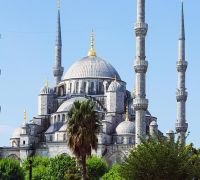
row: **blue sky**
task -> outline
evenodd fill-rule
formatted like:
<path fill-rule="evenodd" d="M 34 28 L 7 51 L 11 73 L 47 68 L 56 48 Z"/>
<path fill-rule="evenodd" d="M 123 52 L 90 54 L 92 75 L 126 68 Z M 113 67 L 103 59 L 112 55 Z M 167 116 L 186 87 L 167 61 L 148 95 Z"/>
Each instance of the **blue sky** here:
<path fill-rule="evenodd" d="M 0 78 L 0 103 L 2 107 L 2 111 L 0 114 L 0 146 L 8 145 L 13 129 L 20 126 L 23 120 L 23 109 L 27 108 L 27 116 L 29 120 L 33 117 L 37 115 L 37 96 L 47 77 L 50 85 L 54 85 L 54 81 L 52 73 L 52 69 L 54 61 L 54 47 L 56 26 L 57 6 L 56 0 L 1 0 L 0 13 L 0 30 L 1 36 L 0 43 L 0 67 L 2 71 Z M 63 46 L 63 52 L 62 61 L 66 72 L 72 63 L 86 55 L 89 48 L 90 35 L 91 29 L 94 29 L 95 37 L 95 47 L 97 55 L 109 61 L 116 69 L 119 73 L 122 79 L 127 82 L 128 89 L 132 91 L 134 86 L 135 76 L 133 69 L 133 65 L 135 53 L 135 35 L 133 29 L 136 13 L 135 0 L 128 0 L 124 1 L 120 0 L 86 0 L 82 1 L 78 0 L 68 1 L 61 0 L 61 14 Z M 147 39 L 146 54 L 149 65 L 147 76 L 147 97 L 149 100 L 149 112 L 158 118 L 159 129 L 164 132 L 175 128 L 176 114 L 176 101 L 175 96 L 177 80 L 176 66 L 180 15 L 180 0 L 146 0 L 146 21 L 149 25 L 149 29 Z M 200 146 L 199 115 L 200 110 L 199 107 L 200 97 L 199 93 L 200 61 L 200 53 L 199 49 L 200 35 L 200 23 L 199 21 L 200 13 L 199 9 L 200 5 L 200 0 L 185 0 L 186 46 L 186 58 L 189 64 L 187 71 L 187 88 L 189 94 L 187 104 L 187 121 L 189 125 L 190 134 L 188 138 L 188 142 L 193 142 L 198 147 Z"/>

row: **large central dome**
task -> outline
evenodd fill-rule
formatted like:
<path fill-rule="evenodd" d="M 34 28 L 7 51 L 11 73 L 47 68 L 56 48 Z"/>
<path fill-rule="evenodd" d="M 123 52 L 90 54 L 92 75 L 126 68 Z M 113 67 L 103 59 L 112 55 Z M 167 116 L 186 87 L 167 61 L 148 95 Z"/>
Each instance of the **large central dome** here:
<path fill-rule="evenodd" d="M 117 80 L 121 80 L 121 79 L 118 73 L 113 66 L 104 60 L 96 56 L 88 56 L 84 58 L 83 58 L 72 65 L 67 72 L 64 77 L 64 80 L 82 78 L 116 78 Z"/>

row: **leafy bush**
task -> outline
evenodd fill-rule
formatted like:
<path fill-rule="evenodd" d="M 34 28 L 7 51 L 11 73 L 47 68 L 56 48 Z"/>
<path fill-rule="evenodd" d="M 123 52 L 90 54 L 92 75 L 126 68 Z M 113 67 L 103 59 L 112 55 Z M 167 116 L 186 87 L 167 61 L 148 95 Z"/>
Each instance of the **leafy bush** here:
<path fill-rule="evenodd" d="M 187 146 L 183 146 L 178 143 L 170 142 L 160 138 L 157 140 L 149 140 L 144 142 L 136 148 L 131 151 L 128 157 L 127 156 L 122 164 L 120 172 L 122 177 L 126 177 L 127 180 L 137 179 L 138 180 L 161 180 L 159 179 L 166 180 L 170 179 L 177 180 L 187 180 L 195 178 L 198 179 L 200 178 L 200 152 L 194 148 L 192 144 Z"/>
<path fill-rule="evenodd" d="M 32 179 L 35 180 L 61 180 L 59 179 L 65 180 L 69 180 L 71 179 L 76 180 L 80 179 L 80 174 L 76 165 L 76 163 L 75 159 L 67 155 L 59 155 L 53 158 L 43 157 L 37 156 L 33 158 L 32 159 L 33 163 L 32 164 Z M 29 164 L 28 160 L 25 160 L 22 165 L 23 168 L 25 173 L 25 179 L 28 180 L 29 178 Z"/>
<path fill-rule="evenodd" d="M 110 170 L 109 171 L 109 172 L 104 175 L 102 179 L 105 180 L 126 180 L 120 176 L 120 172 L 121 168 L 119 164 L 114 164 Z"/>
<path fill-rule="evenodd" d="M 23 180 L 24 178 L 24 176 L 22 168 L 21 169 L 20 164 L 17 160 L 6 158 L 2 159 L 0 159 L 0 179 L 3 180 Z"/>
<path fill-rule="evenodd" d="M 50 159 L 49 170 L 50 177 L 54 180 L 66 179 L 72 179 L 72 176 L 75 179 L 80 179 L 80 172 L 78 170 L 75 159 L 67 155 L 60 155 Z"/>
<path fill-rule="evenodd" d="M 108 166 L 106 162 L 103 158 L 100 158 L 96 156 L 92 156 L 88 158 L 86 162 L 87 170 L 88 177 L 93 180 L 97 180 L 105 174 L 108 170 Z"/>

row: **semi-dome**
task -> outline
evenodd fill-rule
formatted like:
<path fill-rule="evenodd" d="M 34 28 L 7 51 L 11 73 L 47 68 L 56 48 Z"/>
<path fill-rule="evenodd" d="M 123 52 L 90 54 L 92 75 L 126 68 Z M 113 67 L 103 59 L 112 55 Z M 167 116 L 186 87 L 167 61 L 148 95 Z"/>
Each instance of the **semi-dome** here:
<path fill-rule="evenodd" d="M 109 85 L 108 90 L 110 92 L 123 92 L 124 90 L 123 86 L 118 82 L 116 80 L 114 81 Z"/>
<path fill-rule="evenodd" d="M 22 129 L 23 128 L 19 127 L 15 129 L 12 135 L 11 139 L 16 139 L 20 138 L 20 134 L 22 133 Z"/>
<path fill-rule="evenodd" d="M 66 132 L 67 130 L 67 123 L 63 124 L 63 125 L 59 130 L 59 132 Z"/>
<path fill-rule="evenodd" d="M 174 134 L 174 131 L 172 130 L 168 130 L 166 134 Z"/>
<path fill-rule="evenodd" d="M 122 122 L 117 126 L 116 131 L 117 136 L 118 135 L 133 134 L 135 133 L 135 127 L 134 122 L 130 121 L 124 121 Z"/>
<path fill-rule="evenodd" d="M 67 72 L 64 77 L 64 80 L 72 79 L 75 78 L 75 79 L 80 78 L 112 78 L 112 79 L 116 77 L 117 80 L 121 80 L 121 79 L 118 73 L 112 65 L 104 60 L 96 56 L 87 56 L 76 62 L 71 66 Z"/>
<path fill-rule="evenodd" d="M 88 100 L 86 98 L 82 97 L 75 97 L 73 98 L 72 98 L 68 100 L 67 100 L 61 104 L 62 105 L 58 108 L 57 113 L 60 112 L 64 112 L 69 111 L 72 107 L 75 101 L 81 101 Z"/>

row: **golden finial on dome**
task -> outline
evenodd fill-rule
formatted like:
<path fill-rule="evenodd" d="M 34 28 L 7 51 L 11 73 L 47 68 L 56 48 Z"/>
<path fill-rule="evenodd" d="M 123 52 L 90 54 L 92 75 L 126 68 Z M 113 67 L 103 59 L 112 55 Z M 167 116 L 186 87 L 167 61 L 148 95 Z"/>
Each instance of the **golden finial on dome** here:
<path fill-rule="evenodd" d="M 127 103 L 126 110 L 126 116 L 125 121 L 129 121 L 129 115 L 128 108 L 129 110 L 128 105 Z"/>
<path fill-rule="evenodd" d="M 24 120 L 23 124 L 26 125 L 27 117 L 26 109 L 24 109 Z"/>
<path fill-rule="evenodd" d="M 114 81 L 117 82 L 117 76 L 115 74 Z"/>
<path fill-rule="evenodd" d="M 46 87 L 48 87 L 48 79 L 46 79 L 45 84 Z"/>
<path fill-rule="evenodd" d="M 92 56 L 96 57 L 96 52 L 94 48 L 94 33 L 92 29 L 91 38 L 91 45 L 90 49 L 88 53 L 88 56 Z"/>

